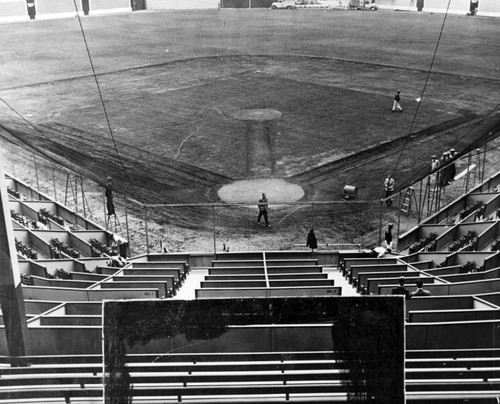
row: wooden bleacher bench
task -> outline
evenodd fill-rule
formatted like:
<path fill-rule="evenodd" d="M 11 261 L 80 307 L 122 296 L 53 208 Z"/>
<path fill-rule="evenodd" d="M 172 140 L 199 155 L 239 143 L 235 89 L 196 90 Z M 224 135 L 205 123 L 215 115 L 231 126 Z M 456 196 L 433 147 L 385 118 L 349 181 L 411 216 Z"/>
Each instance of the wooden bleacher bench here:
<path fill-rule="evenodd" d="M 205 402 L 241 402 L 245 400 L 279 403 L 294 401 L 311 403 L 345 401 L 345 387 L 341 382 L 347 375 L 343 370 L 341 362 L 336 361 L 337 353 L 323 351 L 319 352 L 214 353 L 198 354 L 191 353 L 127 355 L 127 365 L 132 379 L 134 400 L 145 400 L 160 397 L 166 402 L 177 402 L 186 401 L 198 403 Z M 454 398 L 473 402 L 477 399 L 493 398 L 500 394 L 498 376 L 500 371 L 498 351 L 493 349 L 474 350 L 416 350 L 406 352 L 406 380 L 407 402 L 416 403 L 423 400 L 439 401 Z M 42 357 L 27 357 L 33 365 L 26 367 L 0 366 L 0 403 L 36 399 L 38 403 L 59 398 L 68 403 L 77 398 L 102 398 L 102 367 L 99 355 L 88 356 Z"/>
<path fill-rule="evenodd" d="M 81 272 L 70 272 L 70 275 L 71 279 L 75 280 L 88 281 L 98 282 L 105 279 L 109 277 L 110 275 L 99 274 L 95 273 Z"/>
<path fill-rule="evenodd" d="M 102 316 L 98 315 L 67 315 L 57 316 L 52 315 L 40 317 L 39 321 L 41 326 L 76 326 L 74 325 L 83 326 L 98 326 L 102 325 Z"/>
<path fill-rule="evenodd" d="M 483 279 L 485 280 L 480 280 L 464 282 L 442 283 L 435 283 L 427 285 L 425 288 L 429 290 L 432 296 L 437 295 L 474 295 L 491 292 L 498 290 L 498 286 L 500 285 L 500 279 Z M 396 286 L 397 282 L 392 285 L 378 285 L 378 294 L 382 295 L 387 294 L 391 294 L 392 287 Z"/>
<path fill-rule="evenodd" d="M 379 289 L 383 287 L 391 287 L 391 294 L 392 292 L 392 287 L 398 286 L 398 277 L 387 277 L 387 273 L 385 278 L 374 278 L 368 277 L 366 285 L 368 291 L 372 294 L 377 294 Z M 429 284 L 433 284 L 435 282 L 435 278 L 431 277 L 421 277 L 417 272 L 413 272 L 405 276 L 405 287 L 411 292 L 416 289 L 415 283 L 417 279 L 421 279 L 426 289 Z"/>
<path fill-rule="evenodd" d="M 38 276 L 32 275 L 31 277 L 34 286 L 45 286 L 59 288 L 57 287 L 66 288 L 79 288 L 86 289 L 96 283 L 92 281 L 77 280 L 67 279 L 53 279 L 43 278 Z"/>
<path fill-rule="evenodd" d="M 418 277 L 421 273 L 414 271 L 402 270 L 404 271 L 386 272 L 388 271 L 374 272 L 362 272 L 358 273 L 357 282 L 356 281 L 358 291 L 363 286 L 367 288 L 369 292 L 373 294 L 377 292 L 377 288 L 372 285 L 377 284 L 377 280 L 386 278 L 394 279 L 397 284 L 399 277 L 403 276 L 406 279 L 410 277 Z M 405 284 L 409 285 L 408 280 Z"/>
<path fill-rule="evenodd" d="M 500 387 L 497 382 L 500 368 L 500 357 L 498 349 L 494 348 L 487 349 L 465 349 L 443 350 L 406 350 L 406 362 L 407 380 L 413 381 L 407 385 L 407 402 L 421 402 L 426 399 L 428 403 L 454 399 L 464 403 L 485 402 L 495 402 L 500 395 Z M 434 371 L 434 375 L 439 382 L 432 382 L 432 379 L 410 378 L 415 374 L 414 369 L 428 368 Z M 422 389 L 423 384 L 430 387 Z M 420 376 L 426 376 L 421 371 Z M 451 368 L 455 372 L 448 372 Z M 488 399 L 492 401 L 480 401 Z"/>
<path fill-rule="evenodd" d="M 242 274 L 264 274 L 264 267 L 246 266 L 236 267 L 238 266 L 232 267 L 212 267 L 208 269 L 210 275 Z M 279 267 L 275 266 L 273 267 L 267 267 L 268 274 L 291 273 L 321 273 L 324 269 L 320 266 L 281 266 Z"/>
<path fill-rule="evenodd" d="M 278 280 L 269 280 L 269 287 L 295 287 L 322 286 L 334 286 L 334 281 L 330 279 L 282 279 Z M 211 281 L 201 281 L 201 288 L 232 288 L 255 287 L 266 287 L 266 279 L 262 280 L 233 280 Z"/>
<path fill-rule="evenodd" d="M 58 287 L 36 286 L 31 286 L 23 285 L 23 292 L 25 299 L 58 301 L 62 302 L 69 301 L 97 301 L 118 299 L 151 298 L 158 298 L 158 290 L 150 288 L 133 288 L 111 289 L 91 289 Z"/>
<path fill-rule="evenodd" d="M 318 266 L 318 260 L 316 259 L 271 259 L 273 260 L 267 259 L 265 264 L 269 267 L 305 266 Z M 263 260 L 212 260 L 212 267 L 226 267 L 249 266 L 264 266 Z"/>
<path fill-rule="evenodd" d="M 202 362 L 215 362 L 220 361 L 227 362 L 250 361 L 273 361 L 277 362 L 294 361 L 312 361 L 310 360 L 321 361 L 334 360 L 339 357 L 338 353 L 331 351 L 288 351 L 284 352 L 228 352 L 206 353 L 177 353 L 155 354 L 131 354 L 127 355 L 127 363 L 142 362 L 191 362 L 195 363 Z"/>
<path fill-rule="evenodd" d="M 341 287 L 335 286 L 303 286 L 297 287 L 292 286 L 290 287 L 275 287 L 269 288 L 265 287 L 243 288 L 206 288 L 196 289 L 195 292 L 196 299 L 213 298 L 230 298 L 253 297 L 293 297 L 304 296 L 308 297 L 317 296 L 340 296 L 342 292 Z"/>
<path fill-rule="evenodd" d="M 180 269 L 181 279 L 184 280 L 189 272 L 189 266 L 186 262 L 182 261 L 152 261 L 144 262 L 140 261 L 136 262 L 133 261 L 126 267 L 136 269 Z"/>
<path fill-rule="evenodd" d="M 463 321 L 465 322 L 479 320 L 494 320 L 500 318 L 500 313 L 499 309 L 492 308 L 490 309 L 475 309 L 453 310 L 443 310 L 409 311 L 408 320 L 410 323 L 415 322 L 450 322 Z"/>
<path fill-rule="evenodd" d="M 350 270 L 352 266 L 359 265 L 373 265 L 384 264 L 391 265 L 400 263 L 397 258 L 393 257 L 388 258 L 384 257 L 384 258 L 369 257 L 365 255 L 363 258 L 344 258 L 342 262 L 344 263 L 346 270 Z"/>
<path fill-rule="evenodd" d="M 115 275 L 111 278 L 113 283 L 119 282 L 121 283 L 128 282 L 132 284 L 144 282 L 159 282 L 166 283 L 167 294 L 164 296 L 169 297 L 176 295 L 176 291 L 182 284 L 177 280 L 175 276 L 169 275 L 163 275 L 159 276 L 153 275 Z M 104 282 L 105 284 L 110 282 Z"/>
<path fill-rule="evenodd" d="M 265 279 L 265 274 L 229 274 L 227 275 L 206 275 L 204 280 L 211 281 L 236 280 L 261 280 Z M 328 279 L 328 273 L 284 273 L 282 274 L 268 274 L 268 278 L 270 279 Z"/>
<path fill-rule="evenodd" d="M 175 287 L 177 290 L 184 282 L 185 278 L 180 269 L 174 268 L 138 268 L 123 268 L 122 274 L 125 276 L 155 276 L 159 277 L 161 276 L 174 277 Z"/>
<path fill-rule="evenodd" d="M 100 275 L 104 275 L 109 276 L 114 274 L 122 269 L 122 268 L 107 266 L 97 266 L 95 269 L 95 273 Z"/>
<path fill-rule="evenodd" d="M 57 356 L 53 356 L 51 364 L 48 360 L 45 364 L 38 364 L 33 363 L 29 366 L 23 367 L 12 367 L 8 366 L 4 367 L 0 367 L 0 380 L 7 376 L 23 375 L 24 376 L 32 374 L 37 375 L 43 375 L 47 374 L 52 375 L 71 373 L 69 374 L 78 374 L 86 376 L 95 376 L 97 375 L 102 377 L 102 363 L 53 363 L 58 360 Z M 31 357 L 26 360 L 31 361 Z"/>
<path fill-rule="evenodd" d="M 123 281 L 103 282 L 99 285 L 101 289 L 136 289 L 140 288 L 147 289 L 156 289 L 158 294 L 158 298 L 172 297 L 174 290 L 173 284 L 170 284 L 164 280 L 162 281 L 137 281 L 133 282 L 129 281 Z"/>
<path fill-rule="evenodd" d="M 299 265 L 295 266 L 267 266 L 267 270 L 268 274 L 276 274 L 289 272 L 290 273 L 314 273 L 323 271 L 323 267 L 315 265 L 304 266 Z"/>
<path fill-rule="evenodd" d="M 492 361 L 500 361 L 500 354 L 498 348 L 482 348 L 480 349 L 440 349 L 406 350 L 406 368 L 410 367 L 419 366 L 420 364 L 437 363 L 437 367 L 441 363 L 445 366 L 448 364 L 461 363 L 469 361 L 479 361 L 482 363 L 492 363 Z"/>
<path fill-rule="evenodd" d="M 399 272 L 403 271 L 408 270 L 408 265 L 399 263 L 398 264 L 388 263 L 384 263 L 385 259 L 380 258 L 378 264 L 367 264 L 360 265 L 358 264 L 350 266 L 349 277 L 349 281 L 352 285 L 356 279 L 357 282 L 358 275 L 361 273 L 378 272 L 386 272 L 389 277 L 391 272 Z"/>
<path fill-rule="evenodd" d="M 132 378 L 134 397 L 147 397 L 154 396 L 184 398 L 189 396 L 198 397 L 209 395 L 220 398 L 230 395 L 246 396 L 279 394 L 283 396 L 279 401 L 284 401 L 292 394 L 299 393 L 305 389 L 309 393 L 342 392 L 340 381 L 344 373 L 332 367 L 332 359 L 334 355 L 330 352 L 308 353 L 251 353 L 220 355 L 210 354 L 204 355 L 190 354 L 168 355 L 137 355 L 130 357 L 129 370 Z M 78 397 L 96 397 L 102 382 L 102 368 L 99 364 L 83 363 L 65 363 L 71 359 L 66 357 L 61 364 L 39 364 L 28 367 L 13 367 L 0 368 L 0 400 L 36 397 L 43 399 L 62 397 L 68 400 Z M 312 380 L 329 382 L 320 384 L 314 390 L 299 381 Z M 46 362 L 40 358 L 27 358 L 32 362 Z M 204 387 L 195 385 L 202 383 Z"/>

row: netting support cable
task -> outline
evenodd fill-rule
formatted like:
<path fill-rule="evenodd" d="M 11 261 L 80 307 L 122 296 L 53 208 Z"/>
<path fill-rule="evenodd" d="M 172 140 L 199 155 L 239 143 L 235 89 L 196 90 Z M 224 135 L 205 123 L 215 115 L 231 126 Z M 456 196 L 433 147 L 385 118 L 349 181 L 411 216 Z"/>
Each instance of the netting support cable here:
<path fill-rule="evenodd" d="M 411 135 L 422 103 L 424 99 L 424 95 L 431 76 L 436 57 L 443 33 L 451 2 L 451 0 L 448 0 L 446 11 L 443 19 L 439 34 L 428 71 L 420 96 L 417 102 L 417 107 L 412 120 L 409 130 L 402 148 L 394 167 L 392 175 L 394 176 L 396 172 L 407 144 L 411 138 Z"/>
<path fill-rule="evenodd" d="M 106 106 L 103 97 L 100 85 L 90 51 L 80 15 L 77 4 L 76 0 L 73 0 L 83 40 L 86 50 L 92 72 L 103 111 L 105 118 L 108 130 L 120 165 L 123 172 L 135 195 L 136 195 L 141 199 L 140 195 L 137 191 L 131 180 L 126 168 L 123 162 L 120 152 L 119 152 L 116 140 L 114 136 Z"/>

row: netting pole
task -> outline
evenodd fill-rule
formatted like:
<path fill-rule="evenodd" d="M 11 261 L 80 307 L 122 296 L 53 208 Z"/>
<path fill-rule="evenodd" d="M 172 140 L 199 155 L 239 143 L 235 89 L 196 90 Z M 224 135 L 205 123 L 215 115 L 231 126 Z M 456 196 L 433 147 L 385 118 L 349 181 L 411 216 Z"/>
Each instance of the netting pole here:
<path fill-rule="evenodd" d="M 37 190 L 39 193 L 40 189 L 39 183 L 38 168 L 36 158 L 36 154 L 34 153 L 33 152 L 33 157 L 35 172 L 37 186 Z"/>
<path fill-rule="evenodd" d="M 312 210 L 313 220 L 313 224 L 312 228 L 315 228 L 316 226 L 315 214 L 314 201 L 312 203 Z"/>
<path fill-rule="evenodd" d="M 12 174 L 14 177 L 14 178 L 16 177 L 15 170 L 15 161 L 18 159 L 14 158 L 11 160 L 12 170 Z M 14 148 L 12 147 L 12 155 L 14 155 L 14 151 L 13 150 Z"/>
<path fill-rule="evenodd" d="M 54 201 L 57 202 L 57 194 L 55 178 L 54 164 L 52 163 L 51 162 L 52 178 L 54 194 Z"/>
<path fill-rule="evenodd" d="M 383 217 L 383 205 L 381 202 L 379 205 L 379 236 L 378 245 L 381 245 L 382 239 L 382 235 Z"/>
<path fill-rule="evenodd" d="M 401 191 L 399 194 L 398 212 L 398 217 L 397 234 L 399 238 L 400 231 L 401 213 Z"/>
<path fill-rule="evenodd" d="M 146 246 L 146 252 L 148 256 L 149 254 L 149 236 L 147 219 L 148 219 L 147 211 L 147 207 L 145 205 L 144 208 L 144 212 L 145 220 L 144 218 L 145 228 Z"/>
<path fill-rule="evenodd" d="M 216 235 L 215 210 L 215 204 L 212 204 L 212 221 L 213 239 L 213 244 L 214 258 L 216 258 Z"/>
<path fill-rule="evenodd" d="M 124 200 L 125 216 L 125 224 L 126 228 L 127 240 L 129 245 L 129 249 L 131 249 L 130 238 L 129 228 L 128 217 L 128 209 L 127 198 L 128 197 L 124 196 Z M 131 256 L 131 252 L 130 250 L 130 254 Z"/>
<path fill-rule="evenodd" d="M 476 169 L 474 172 L 473 179 L 473 183 L 472 187 L 474 188 L 476 185 L 476 178 L 477 178 L 479 182 L 481 174 L 480 172 L 481 170 L 480 151 L 478 148 L 476 151 L 477 154 L 476 159 Z"/>
<path fill-rule="evenodd" d="M 108 225 L 107 208 L 105 194 L 104 192 L 103 194 L 103 203 L 104 211 L 103 209 L 104 215 L 104 217 L 105 229 L 108 230 Z"/>
<path fill-rule="evenodd" d="M 422 191 L 423 185 L 423 179 L 421 179 L 419 185 L 419 192 L 418 211 L 418 222 L 419 224 L 422 218 L 424 208 L 423 203 L 424 198 L 423 193 L 423 189 Z"/>
<path fill-rule="evenodd" d="M 81 195 L 83 210 L 83 214 L 86 219 L 87 216 L 86 207 L 86 203 L 83 184 L 83 179 L 81 175 L 79 175 L 80 187 Z"/>
<path fill-rule="evenodd" d="M 480 183 L 483 183 L 485 178 L 485 167 L 487 151 L 487 144 L 485 144 L 484 147 L 483 157 L 482 168 L 482 175 Z"/>
<path fill-rule="evenodd" d="M 465 194 L 467 194 L 468 190 L 469 179 L 470 173 L 470 172 L 471 154 L 470 152 L 468 156 L 467 167 L 466 181 L 465 186 Z"/>

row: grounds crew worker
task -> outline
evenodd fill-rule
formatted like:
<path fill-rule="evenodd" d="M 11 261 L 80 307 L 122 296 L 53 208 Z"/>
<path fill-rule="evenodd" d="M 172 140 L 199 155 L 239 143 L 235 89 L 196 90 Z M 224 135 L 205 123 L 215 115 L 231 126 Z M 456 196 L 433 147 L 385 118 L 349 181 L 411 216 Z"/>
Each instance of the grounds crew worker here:
<path fill-rule="evenodd" d="M 260 221 L 263 216 L 264 218 L 266 227 L 270 227 L 268 219 L 268 200 L 265 193 L 262 193 L 262 198 L 260 199 L 258 204 L 259 212 L 257 220 L 257 223 L 260 224 Z"/>
<path fill-rule="evenodd" d="M 385 190 L 386 205 L 388 207 L 392 206 L 392 198 L 389 198 L 392 194 L 394 191 L 395 182 L 391 175 L 389 174 L 386 178 L 384 182 Z"/>

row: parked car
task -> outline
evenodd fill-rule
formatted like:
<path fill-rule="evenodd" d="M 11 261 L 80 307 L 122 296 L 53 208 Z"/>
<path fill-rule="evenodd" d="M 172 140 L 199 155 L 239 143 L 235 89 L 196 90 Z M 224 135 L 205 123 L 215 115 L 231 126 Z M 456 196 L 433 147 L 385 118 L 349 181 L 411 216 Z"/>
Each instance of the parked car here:
<path fill-rule="evenodd" d="M 378 7 L 375 0 L 350 0 L 350 1 L 349 5 L 350 9 L 361 10 L 367 10 L 374 11 L 378 10 Z"/>
<path fill-rule="evenodd" d="M 318 0 L 299 0 L 295 2 L 295 6 L 298 8 L 328 8 L 328 5 L 323 4 L 323 3 Z"/>
<path fill-rule="evenodd" d="M 296 8 L 294 0 L 279 0 L 277 1 L 272 3 L 270 8 L 273 9 L 294 9 Z"/>

